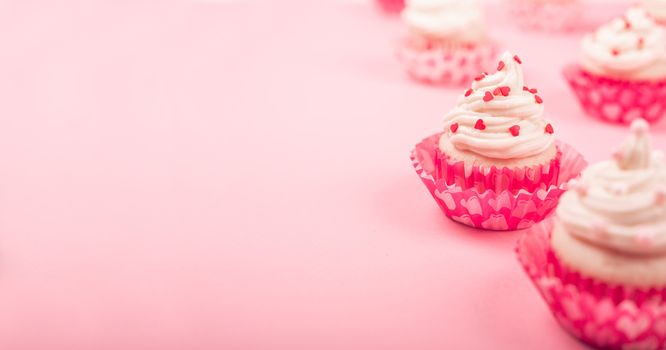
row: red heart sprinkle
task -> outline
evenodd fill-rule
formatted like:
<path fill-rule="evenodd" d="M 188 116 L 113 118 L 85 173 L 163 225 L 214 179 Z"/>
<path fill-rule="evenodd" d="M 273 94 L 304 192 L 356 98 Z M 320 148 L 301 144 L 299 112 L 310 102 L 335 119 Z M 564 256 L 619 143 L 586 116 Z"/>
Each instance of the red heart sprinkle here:
<path fill-rule="evenodd" d="M 614 49 L 611 50 L 612 55 L 614 56 L 618 56 L 620 54 L 620 50 L 614 48 Z"/>
<path fill-rule="evenodd" d="M 502 61 L 500 61 L 497 68 L 497 71 L 501 71 L 505 66 L 505 63 Z"/>
<path fill-rule="evenodd" d="M 543 103 L 543 101 L 541 97 L 537 95 L 534 95 L 536 103 L 539 104 Z"/>
<path fill-rule="evenodd" d="M 484 130 L 486 127 L 482 119 L 478 119 L 474 127 L 479 130 Z"/>
<path fill-rule="evenodd" d="M 551 124 L 550 123 L 546 125 L 545 130 L 546 133 L 553 134 L 554 132 L 554 130 Z"/>
<path fill-rule="evenodd" d="M 522 64 L 522 60 L 516 55 L 515 54 L 513 58 L 517 63 Z"/>
<path fill-rule="evenodd" d="M 479 81 L 483 79 L 483 78 L 486 76 L 482 74 L 474 78 L 475 81 Z"/>
<path fill-rule="evenodd" d="M 498 96 L 501 94 L 501 89 L 502 88 L 498 87 L 493 91 L 493 95 Z"/>
<path fill-rule="evenodd" d="M 453 123 L 450 125 L 450 129 L 452 133 L 456 133 L 457 129 L 458 131 L 459 124 L 457 123 Z"/>
<path fill-rule="evenodd" d="M 504 86 L 499 88 L 502 95 L 506 97 L 507 96 L 509 95 L 510 91 L 510 87 L 508 86 Z"/>
<path fill-rule="evenodd" d="M 469 89 L 466 91 L 464 96 L 466 97 L 470 96 L 473 92 L 473 89 L 469 88 L 471 89 Z"/>
<path fill-rule="evenodd" d="M 488 91 L 486 91 L 484 96 L 483 99 L 486 102 L 488 102 L 494 99 L 494 96 Z"/>
<path fill-rule="evenodd" d="M 513 126 L 509 128 L 510 133 L 515 137 L 519 136 L 520 125 L 514 125 Z"/>
<path fill-rule="evenodd" d="M 538 90 L 535 88 L 531 88 L 531 89 L 526 86 L 525 87 L 524 85 L 523 90 L 531 93 L 534 94 L 538 93 Z"/>

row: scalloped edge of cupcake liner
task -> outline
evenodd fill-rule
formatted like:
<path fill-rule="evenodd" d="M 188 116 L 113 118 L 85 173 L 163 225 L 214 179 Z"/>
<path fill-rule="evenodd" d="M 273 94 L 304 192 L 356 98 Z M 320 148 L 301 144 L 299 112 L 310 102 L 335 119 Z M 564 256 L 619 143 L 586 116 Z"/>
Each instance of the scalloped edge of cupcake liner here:
<path fill-rule="evenodd" d="M 400 39 L 395 46 L 395 54 L 398 60 L 411 78 L 417 81 L 428 84 L 438 84 L 461 85 L 470 83 L 474 77 L 479 75 L 482 71 L 490 70 L 496 62 L 499 51 L 499 46 L 493 42 L 478 44 L 470 47 L 463 45 L 452 47 L 436 47 L 425 49 L 416 48 L 409 44 L 409 39 Z"/>
<path fill-rule="evenodd" d="M 578 177 L 587 164 L 583 157 L 572 147 L 560 141 L 555 141 L 561 155 L 559 180 L 558 184 L 532 191 L 521 189 L 517 190 L 512 188 L 499 192 L 489 189 L 481 193 L 474 188 L 465 189 L 455 184 L 449 185 L 445 179 L 437 178 L 438 174 L 433 174 L 435 156 L 432 152 L 439 148 L 433 140 L 442 133 L 427 137 L 413 149 L 410 156 L 414 169 L 445 215 L 455 221 L 468 226 L 493 231 L 510 231 L 528 228 L 547 217 L 555 208 L 561 195 L 567 188 L 568 181 Z M 425 143 L 432 147 L 421 147 Z"/>
<path fill-rule="evenodd" d="M 635 349 L 656 350 L 666 348 L 666 289 L 642 289 L 610 284 L 583 276 L 579 273 L 562 265 L 551 248 L 550 238 L 556 218 L 549 218 L 527 230 L 518 240 L 515 250 L 519 262 L 556 319 L 565 330 L 582 341 L 596 347 L 607 349 Z"/>
<path fill-rule="evenodd" d="M 587 72 L 578 64 L 568 64 L 563 71 L 564 76 L 586 114 L 606 122 L 616 124 L 630 124 L 634 119 L 642 118 L 652 124 L 656 123 L 666 115 L 666 79 L 657 82 L 643 81 L 631 81 L 599 76 Z"/>

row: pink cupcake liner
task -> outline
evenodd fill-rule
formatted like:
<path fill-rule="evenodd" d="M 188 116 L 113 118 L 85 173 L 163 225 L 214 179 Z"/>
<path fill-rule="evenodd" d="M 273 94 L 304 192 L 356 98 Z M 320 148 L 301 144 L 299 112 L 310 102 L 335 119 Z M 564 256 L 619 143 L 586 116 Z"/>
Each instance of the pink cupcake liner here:
<path fill-rule="evenodd" d="M 582 15 L 581 5 L 578 1 L 570 2 L 555 2 L 516 0 L 507 0 L 511 18 L 523 28 L 533 29 L 548 32 L 565 32 L 574 30 L 580 26 Z"/>
<path fill-rule="evenodd" d="M 635 119 L 642 118 L 651 123 L 655 123 L 666 115 L 666 80 L 658 82 L 635 82 L 597 76 L 584 71 L 579 65 L 573 64 L 566 67 L 564 71 L 564 76 L 578 98 L 581 105 L 587 114 L 610 123 L 629 124 Z"/>
<path fill-rule="evenodd" d="M 551 248 L 550 237 L 555 220 L 550 218 L 534 226 L 519 239 L 516 250 L 518 258 L 527 274 L 549 307 L 553 315 L 564 329 L 584 342 L 601 349 L 631 349 L 654 350 L 666 348 L 666 289 L 650 289 L 644 290 L 609 284 L 583 276 L 561 264 Z"/>
<path fill-rule="evenodd" d="M 557 146 L 560 153 L 559 173 L 557 183 L 549 186 L 530 191 L 513 186 L 520 186 L 520 182 L 514 181 L 508 182 L 504 190 L 498 191 L 490 189 L 480 192 L 474 187 L 463 187 L 458 183 L 444 177 L 445 175 L 441 170 L 441 162 L 438 158 L 438 142 L 441 134 L 436 134 L 417 144 L 411 155 L 413 165 L 417 173 L 445 215 L 455 221 L 469 226 L 488 230 L 507 231 L 527 228 L 542 220 L 551 213 L 556 206 L 561 195 L 566 189 L 566 183 L 571 179 L 577 177 L 587 164 L 581 155 L 570 146 L 558 141 Z M 509 169 L 503 169 L 496 173 L 500 176 L 508 175 L 509 178 L 516 179 L 521 178 Z M 480 178 L 483 176 L 478 168 L 474 168 L 471 176 Z"/>
<path fill-rule="evenodd" d="M 400 13 L 403 9 L 405 5 L 405 1 L 403 0 L 376 0 L 377 5 L 386 13 L 391 14 L 396 14 Z"/>
<path fill-rule="evenodd" d="M 418 48 L 411 44 L 409 40 L 401 40 L 396 47 L 396 56 L 410 76 L 416 80 L 424 83 L 460 85 L 468 83 L 482 72 L 491 69 L 496 62 L 498 47 L 492 42 L 474 45 L 463 45 L 452 47 L 437 46 L 426 48 Z"/>
<path fill-rule="evenodd" d="M 542 165 L 531 168 L 501 168 L 493 167 L 481 169 L 476 165 L 470 170 L 463 161 L 456 161 L 441 151 L 439 147 L 435 147 L 435 166 L 434 173 L 435 177 L 443 180 L 448 185 L 456 185 L 464 189 L 473 188 L 480 193 L 490 189 L 496 192 L 525 190 L 531 192 L 557 184 L 560 170 L 561 152 L 558 152 L 556 158 L 546 165 Z M 436 142 L 438 145 L 439 134 Z"/>

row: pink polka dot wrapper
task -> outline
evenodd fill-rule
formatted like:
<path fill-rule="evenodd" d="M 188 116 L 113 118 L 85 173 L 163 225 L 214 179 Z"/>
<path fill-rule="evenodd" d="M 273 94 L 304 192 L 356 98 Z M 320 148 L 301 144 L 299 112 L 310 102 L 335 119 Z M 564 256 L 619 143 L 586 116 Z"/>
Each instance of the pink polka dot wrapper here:
<path fill-rule="evenodd" d="M 608 284 L 594 279 L 588 278 L 562 265 L 553 251 L 550 242 L 550 236 L 556 219 L 550 218 L 532 227 L 519 239 L 516 249 L 518 259 L 529 277 L 559 323 L 567 332 L 584 342 L 601 349 L 631 349 L 654 350 L 666 348 L 666 288 L 644 290 Z"/>
<path fill-rule="evenodd" d="M 617 124 L 630 124 L 634 119 L 642 118 L 651 123 L 655 123 L 666 115 L 666 79 L 659 82 L 635 82 L 598 76 L 588 73 L 575 63 L 565 68 L 564 75 L 586 113 L 589 115 L 607 122 Z"/>
<path fill-rule="evenodd" d="M 554 33 L 559 32 L 570 32 L 580 27 L 582 16 L 582 9 L 579 1 L 565 1 L 521 0 L 506 0 L 511 18 L 522 28 L 524 28 Z"/>
<path fill-rule="evenodd" d="M 566 189 L 568 181 L 578 176 L 587 164 L 581 155 L 569 145 L 557 141 L 559 160 L 532 173 L 521 172 L 515 169 L 503 168 L 494 168 L 482 170 L 477 165 L 466 171 L 463 163 L 449 161 L 441 152 L 438 145 L 441 134 L 435 134 L 425 139 L 414 147 L 411 158 L 415 170 L 445 215 L 455 221 L 473 227 L 487 230 L 502 231 L 525 229 L 542 220 L 550 214 L 556 206 L 561 195 Z"/>
<path fill-rule="evenodd" d="M 399 41 L 396 47 L 396 56 L 411 78 L 423 83 L 430 84 L 459 85 L 469 84 L 479 72 L 488 71 L 496 65 L 496 59 L 498 52 L 497 44 L 490 42 L 472 45 L 459 45 L 448 47 L 444 46 L 418 47 L 412 44 L 407 38 Z"/>

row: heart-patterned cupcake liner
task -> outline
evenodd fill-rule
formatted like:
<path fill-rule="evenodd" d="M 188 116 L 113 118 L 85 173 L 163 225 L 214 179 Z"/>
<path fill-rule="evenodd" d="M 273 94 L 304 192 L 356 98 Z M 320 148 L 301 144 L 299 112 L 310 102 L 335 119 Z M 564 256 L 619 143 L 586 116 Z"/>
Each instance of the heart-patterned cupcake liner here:
<path fill-rule="evenodd" d="M 533 192 L 539 189 L 545 189 L 553 185 L 557 185 L 560 171 L 561 152 L 557 152 L 556 157 L 546 164 L 529 167 L 518 168 L 494 167 L 466 166 L 465 162 L 453 159 L 441 151 L 439 147 L 435 147 L 435 166 L 433 170 L 434 177 L 441 179 L 449 186 L 456 185 L 464 189 L 474 188 L 479 194 L 491 190 L 497 193 L 505 191 L 523 191 Z M 432 141 L 439 142 L 434 139 Z"/>
<path fill-rule="evenodd" d="M 564 75 L 586 113 L 592 116 L 607 122 L 619 124 L 630 124 L 634 119 L 642 118 L 651 123 L 655 123 L 666 115 L 666 79 L 659 82 L 618 80 L 614 78 L 602 77 L 588 73 L 577 64 L 572 64 L 565 68 Z"/>
<path fill-rule="evenodd" d="M 429 137 L 417 144 L 411 155 L 413 165 L 417 173 L 445 215 L 455 221 L 473 227 L 489 230 L 504 231 L 528 228 L 548 216 L 556 206 L 561 195 L 566 189 L 568 181 L 578 176 L 587 164 L 581 155 L 569 145 L 558 141 L 556 145 L 560 155 L 559 162 L 549 167 L 549 173 L 554 171 L 553 166 L 557 168 L 557 179 L 556 183 L 534 189 L 534 181 L 524 174 L 517 174 L 517 169 L 496 169 L 499 176 L 509 175 L 514 181 L 503 182 L 502 190 L 485 189 L 479 192 L 478 187 L 464 187 L 449 176 L 453 173 L 441 171 L 441 153 L 438 146 L 440 133 Z M 479 179 L 489 176 L 487 171 L 474 167 L 468 176 Z M 528 182 L 533 190 L 531 191 L 519 186 Z M 523 179 L 522 183 L 516 179 Z"/>
<path fill-rule="evenodd" d="M 532 227 L 519 239 L 516 249 L 518 259 L 529 277 L 547 304 L 556 319 L 564 329 L 584 342 L 601 349 L 629 349 L 656 350 L 666 348 L 666 288 L 642 290 L 641 289 L 608 284 L 604 282 L 583 276 L 579 273 L 561 264 L 551 246 L 550 239 L 556 218 L 550 218 Z"/>
<path fill-rule="evenodd" d="M 481 72 L 491 69 L 496 62 L 496 57 L 498 53 L 498 48 L 494 43 L 489 42 L 472 45 L 456 45 L 451 47 L 438 45 L 424 48 L 415 46 L 410 39 L 399 40 L 396 46 L 396 56 L 410 76 L 417 81 L 428 84 L 439 84 L 460 85 L 467 84 Z"/>
<path fill-rule="evenodd" d="M 508 4 L 509 13 L 511 17 L 521 28 L 525 28 L 547 32 L 568 32 L 577 29 L 580 25 L 582 17 L 582 10 L 580 1 L 551 1 L 551 2 L 540 0 L 507 0 Z"/>

